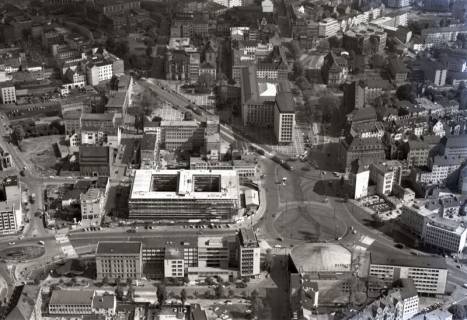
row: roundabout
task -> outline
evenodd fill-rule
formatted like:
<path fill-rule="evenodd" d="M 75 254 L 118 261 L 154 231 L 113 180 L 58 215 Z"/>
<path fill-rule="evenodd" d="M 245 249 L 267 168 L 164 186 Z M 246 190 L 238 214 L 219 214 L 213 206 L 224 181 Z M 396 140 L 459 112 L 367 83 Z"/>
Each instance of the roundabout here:
<path fill-rule="evenodd" d="M 45 249 L 43 246 L 29 245 L 27 246 L 17 246 L 4 249 L 0 251 L 0 258 L 8 261 L 21 262 L 29 260 L 37 259 L 45 254 Z"/>

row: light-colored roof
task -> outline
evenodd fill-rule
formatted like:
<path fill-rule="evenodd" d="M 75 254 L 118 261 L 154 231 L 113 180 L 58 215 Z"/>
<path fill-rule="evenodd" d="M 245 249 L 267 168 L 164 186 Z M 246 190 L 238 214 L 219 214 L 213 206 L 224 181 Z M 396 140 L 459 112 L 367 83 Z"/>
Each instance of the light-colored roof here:
<path fill-rule="evenodd" d="M 351 252 L 342 246 L 337 244 L 325 243 L 308 243 L 294 247 L 290 255 L 299 272 L 351 272 Z"/>
<path fill-rule="evenodd" d="M 239 196 L 239 182 L 236 170 L 216 170 L 211 172 L 210 170 L 136 170 L 131 191 L 130 200 L 141 199 L 231 199 L 237 200 Z M 219 191 L 196 191 L 196 176 L 207 177 L 211 176 L 216 179 L 219 179 Z M 177 181 L 177 185 L 173 191 L 155 191 L 153 187 L 158 176 L 173 176 Z"/>

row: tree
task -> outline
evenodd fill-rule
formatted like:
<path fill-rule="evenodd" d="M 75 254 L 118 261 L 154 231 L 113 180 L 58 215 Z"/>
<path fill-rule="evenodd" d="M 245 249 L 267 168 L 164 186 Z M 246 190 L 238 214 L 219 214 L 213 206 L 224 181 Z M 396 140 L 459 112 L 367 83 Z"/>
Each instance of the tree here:
<path fill-rule="evenodd" d="M 456 304 L 452 306 L 447 310 L 453 314 L 453 319 L 458 320 L 465 319 L 466 315 L 467 317 L 466 311 L 463 306 Z"/>
<path fill-rule="evenodd" d="M 414 101 L 415 97 L 414 93 L 413 92 L 412 87 L 410 84 L 407 84 L 400 86 L 397 88 L 396 95 L 399 100 L 403 100 Z"/>
<path fill-rule="evenodd" d="M 224 298 L 225 296 L 225 291 L 224 286 L 220 285 L 218 285 L 215 290 L 215 294 L 217 299 Z"/>
<path fill-rule="evenodd" d="M 13 139 L 16 144 L 19 145 L 24 138 L 25 137 L 25 133 L 23 127 L 20 125 L 14 127 L 12 135 L 13 135 Z"/>
<path fill-rule="evenodd" d="M 272 260 L 273 258 L 271 249 L 269 249 L 266 251 L 266 255 L 264 259 L 264 265 L 263 263 L 264 270 L 265 270 L 269 273 L 270 273 L 272 265 Z"/>
<path fill-rule="evenodd" d="M 126 282 L 127 286 L 130 286 L 128 287 L 132 286 L 133 281 L 131 277 L 128 277 Z"/>
<path fill-rule="evenodd" d="M 229 298 L 233 298 L 235 295 L 235 293 L 233 289 L 229 289 L 228 294 Z"/>
<path fill-rule="evenodd" d="M 133 286 L 134 285 L 129 285 L 127 292 L 127 296 L 126 297 L 128 301 L 133 301 L 134 297 L 134 294 L 135 290 Z"/>
<path fill-rule="evenodd" d="M 166 288 L 164 285 L 160 284 L 157 287 L 157 300 L 160 306 L 161 306 L 164 304 L 167 297 L 167 293 Z"/>
<path fill-rule="evenodd" d="M 123 298 L 123 294 L 124 296 L 123 290 L 120 284 L 119 283 L 116 287 L 115 291 L 115 295 L 117 299 L 118 300 L 122 300 Z"/>
<path fill-rule="evenodd" d="M 183 288 L 180 293 L 180 300 L 181 298 L 182 305 L 184 305 L 187 299 L 187 294 L 185 288 Z"/>
<path fill-rule="evenodd" d="M 215 80 L 214 78 L 211 74 L 207 73 L 201 73 L 203 74 L 199 75 L 198 82 L 198 86 L 204 89 L 210 88 L 215 84 Z"/>
<path fill-rule="evenodd" d="M 109 281 L 108 277 L 104 277 L 102 280 L 102 285 L 107 285 Z"/>

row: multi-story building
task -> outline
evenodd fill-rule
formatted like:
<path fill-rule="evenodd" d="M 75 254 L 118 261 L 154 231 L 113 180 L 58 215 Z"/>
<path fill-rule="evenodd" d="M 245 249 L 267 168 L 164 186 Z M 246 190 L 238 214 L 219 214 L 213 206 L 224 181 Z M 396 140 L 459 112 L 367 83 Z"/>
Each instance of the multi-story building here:
<path fill-rule="evenodd" d="M 140 4 L 141 4 L 140 0 L 118 0 L 114 1 L 98 0 L 93 0 L 91 3 L 93 4 L 94 8 L 100 12 L 105 15 L 112 15 L 124 13 L 134 9 L 140 9 Z"/>
<path fill-rule="evenodd" d="M 427 166 L 431 148 L 430 147 L 427 143 L 421 140 L 410 140 L 408 141 L 409 147 L 409 151 L 407 157 L 409 164 L 410 165 L 416 167 Z"/>
<path fill-rule="evenodd" d="M 196 121 L 161 121 L 160 125 L 161 129 L 161 148 L 169 150 L 176 150 L 180 149 L 187 150 L 191 150 L 195 148 L 199 148 L 203 145 L 204 141 L 204 128 L 200 127 Z"/>
<path fill-rule="evenodd" d="M 16 101 L 16 91 L 15 86 L 11 83 L 5 82 L 7 83 L 2 83 L 1 87 L 0 85 L 1 95 L 1 100 L 3 104 L 8 104 L 15 103 Z"/>
<path fill-rule="evenodd" d="M 0 234 L 13 234 L 17 232 L 19 226 L 17 222 L 16 211 L 14 204 L 9 203 L 6 201 L 2 202 L 0 202 Z"/>
<path fill-rule="evenodd" d="M 101 62 L 90 65 L 87 66 L 87 81 L 89 85 L 96 86 L 101 82 L 106 80 L 110 80 L 111 79 L 113 75 L 112 68 L 112 63 L 110 62 L 103 62 L 105 61 Z"/>
<path fill-rule="evenodd" d="M 462 25 L 462 26 L 431 28 L 423 29 L 421 32 L 421 36 L 423 44 L 427 47 L 434 46 L 434 47 L 443 46 L 452 42 L 456 41 L 458 34 L 467 34 L 467 27 Z"/>
<path fill-rule="evenodd" d="M 73 111 L 69 111 L 62 113 L 64 126 L 65 126 L 65 132 L 67 135 L 71 135 L 75 133 L 79 133 L 81 128 L 81 120 L 80 122 L 81 114 L 81 110 L 71 110 Z"/>
<path fill-rule="evenodd" d="M 277 92 L 276 84 L 271 82 L 258 82 L 255 65 L 252 65 L 247 68 L 242 68 L 241 79 L 241 109 L 242 121 L 244 126 L 249 126 L 272 127 L 274 123 L 274 104 Z"/>
<path fill-rule="evenodd" d="M 81 175 L 86 176 L 110 176 L 110 158 L 109 147 L 102 146 L 84 145 L 79 146 L 79 159 L 80 171 Z"/>
<path fill-rule="evenodd" d="M 400 185 L 402 177 L 402 165 L 398 160 L 393 160 L 375 164 L 374 163 L 370 165 L 370 177 L 373 182 L 376 183 L 376 192 L 381 195 L 391 195 L 394 185 Z"/>
<path fill-rule="evenodd" d="M 90 188 L 87 192 L 80 195 L 81 213 L 81 225 L 100 225 L 102 219 L 105 214 L 105 197 L 104 192 L 97 188 Z"/>
<path fill-rule="evenodd" d="M 130 218 L 139 219 L 178 220 L 200 219 L 205 220 L 218 219 L 224 221 L 231 221 L 238 211 L 240 204 L 238 174 L 233 170 L 221 170 L 217 171 L 201 170 L 136 170 L 134 177 L 129 202 Z"/>
<path fill-rule="evenodd" d="M 407 279 L 401 280 L 403 287 L 401 288 L 397 288 L 391 289 L 388 293 L 381 296 L 351 317 L 348 319 L 353 320 L 361 320 L 359 319 L 375 320 L 384 318 L 386 320 L 408 320 L 419 312 L 419 299 L 416 288 L 414 286 L 412 281 Z"/>
<path fill-rule="evenodd" d="M 49 303 L 48 310 L 51 315 L 88 315 L 92 314 L 92 304 L 95 293 L 95 290 L 53 290 Z"/>
<path fill-rule="evenodd" d="M 125 281 L 128 279 L 136 280 L 141 278 L 142 274 L 142 246 L 141 242 L 121 242 L 99 241 L 96 251 L 96 265 L 97 279 L 100 280 L 106 278 L 111 281 L 118 279 Z"/>
<path fill-rule="evenodd" d="M 347 60 L 343 56 L 339 56 L 332 51 L 327 55 L 325 56 L 323 65 L 321 71 L 323 79 L 327 84 L 332 86 L 336 86 L 340 85 L 345 82 L 349 71 L 348 66 Z"/>
<path fill-rule="evenodd" d="M 436 184 L 440 183 L 444 181 L 459 168 L 466 161 L 465 157 L 455 156 L 441 156 L 437 155 L 432 158 L 429 158 L 428 166 L 431 171 L 428 183 L 432 184 Z"/>
<path fill-rule="evenodd" d="M 459 135 L 457 136 L 452 136 L 448 137 L 446 143 L 444 153 L 445 156 L 450 157 L 457 156 L 463 158 L 467 158 L 467 135 Z"/>
<path fill-rule="evenodd" d="M 61 320 L 62 317 L 67 318 L 68 316 L 85 315 L 94 315 L 97 317 L 102 316 L 106 319 L 109 319 L 115 316 L 117 303 L 115 295 L 107 294 L 99 295 L 93 290 L 60 289 L 52 291 L 48 310 L 52 318 L 59 316 Z"/>
<path fill-rule="evenodd" d="M 332 18 L 326 18 L 318 22 L 318 36 L 321 38 L 327 38 L 335 36 L 340 29 L 340 26 L 338 21 Z"/>
<path fill-rule="evenodd" d="M 384 162 L 386 157 L 384 147 L 380 139 L 378 138 L 354 138 L 351 142 L 343 141 L 341 143 L 341 148 L 339 153 L 340 161 L 343 165 L 346 170 L 350 170 L 352 166 L 356 165 L 361 166 L 368 166 L 372 163 Z"/>
<path fill-rule="evenodd" d="M 370 259 L 369 277 L 374 278 L 369 285 L 371 290 L 375 290 L 382 289 L 385 285 L 390 286 L 395 281 L 402 279 L 412 279 L 418 293 L 421 294 L 444 295 L 446 288 L 447 276 L 448 272 L 446 262 L 442 257 L 422 256 L 412 256 L 396 257 L 372 253 Z"/>
<path fill-rule="evenodd" d="M 160 137 L 155 134 L 144 134 L 142 139 L 140 148 L 141 162 L 141 169 L 152 169 L 156 167 L 157 159 L 157 155 L 158 145 Z"/>
<path fill-rule="evenodd" d="M 164 278 L 183 278 L 185 269 L 184 264 L 184 257 L 183 252 L 180 248 L 176 247 L 165 247 L 164 266 Z"/>
<path fill-rule="evenodd" d="M 446 252 L 458 252 L 462 251 L 466 243 L 467 231 L 467 222 L 458 213 L 460 204 L 457 200 L 449 198 L 443 198 L 440 200 L 429 200 L 424 203 L 417 202 L 411 206 L 403 206 L 401 211 L 400 222 L 408 231 L 412 233 L 427 246 L 436 248 Z"/>
<path fill-rule="evenodd" d="M 409 6 L 411 2 L 410 0 L 386 0 L 385 3 L 388 8 L 403 8 Z"/>
<path fill-rule="evenodd" d="M 239 276 L 258 276 L 260 273 L 260 249 L 255 233 L 250 229 L 240 229 L 239 239 L 239 249 L 238 253 L 239 257 L 238 259 L 239 267 Z"/>
<path fill-rule="evenodd" d="M 242 160 L 222 161 L 205 161 L 198 157 L 190 157 L 190 170 L 234 170 L 238 173 L 240 183 L 242 183 L 254 180 L 257 172 L 257 164 L 253 162 L 249 161 Z"/>
<path fill-rule="evenodd" d="M 279 92 L 276 96 L 276 100 L 274 108 L 274 131 L 278 144 L 287 144 L 293 142 L 294 137 L 295 115 L 295 103 L 292 94 L 289 92 Z"/>
<path fill-rule="evenodd" d="M 344 33 L 343 40 L 343 47 L 347 50 L 353 50 L 357 54 L 365 55 L 383 52 L 386 46 L 386 40 L 387 36 L 383 28 L 375 25 L 365 25 L 361 24 L 352 28 Z"/>

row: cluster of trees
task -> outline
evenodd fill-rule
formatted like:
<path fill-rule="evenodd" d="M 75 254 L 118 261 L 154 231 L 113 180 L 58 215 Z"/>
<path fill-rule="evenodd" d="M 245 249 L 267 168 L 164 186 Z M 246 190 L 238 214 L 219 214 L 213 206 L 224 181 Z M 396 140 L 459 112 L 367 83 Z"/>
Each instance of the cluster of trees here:
<path fill-rule="evenodd" d="M 29 121 L 25 122 L 21 122 L 14 126 L 11 135 L 11 140 L 20 147 L 20 145 L 23 139 L 27 138 L 47 135 L 64 134 L 64 126 L 58 121 L 53 121 L 50 125 L 46 126 L 36 126 L 33 121 Z"/>

